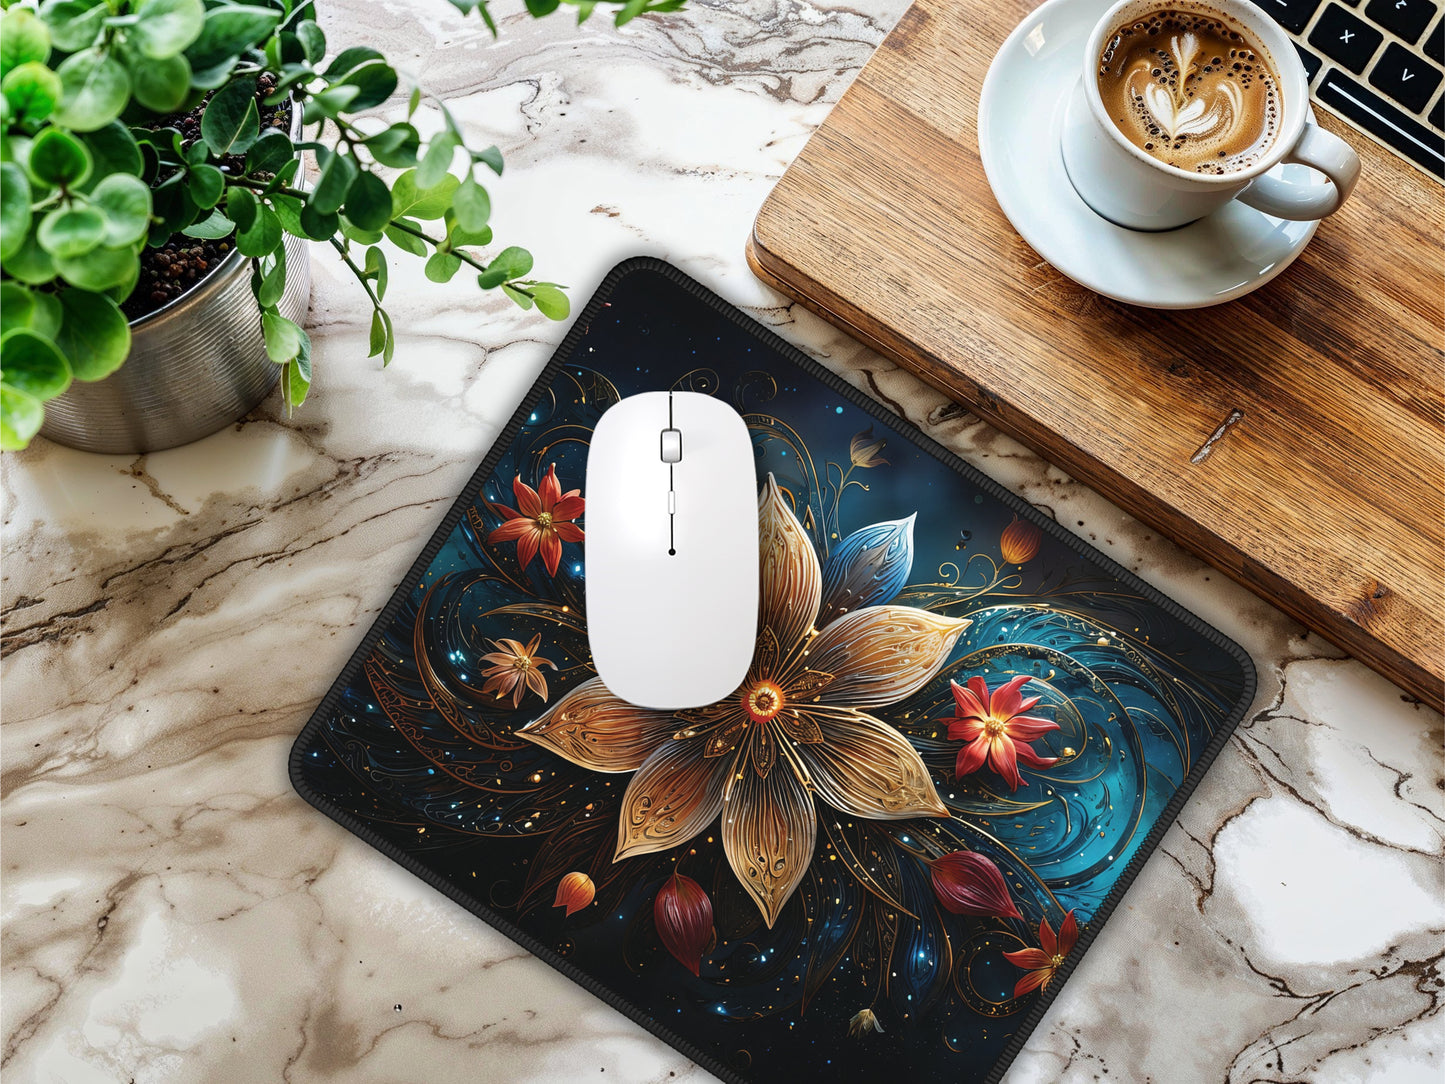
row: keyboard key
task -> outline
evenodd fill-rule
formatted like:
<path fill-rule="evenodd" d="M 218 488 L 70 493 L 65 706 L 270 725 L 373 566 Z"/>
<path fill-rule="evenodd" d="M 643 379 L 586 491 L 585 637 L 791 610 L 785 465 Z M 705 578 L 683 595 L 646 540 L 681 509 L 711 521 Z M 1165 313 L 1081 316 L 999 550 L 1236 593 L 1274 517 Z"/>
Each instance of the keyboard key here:
<path fill-rule="evenodd" d="M 1308 51 L 1297 43 L 1295 43 L 1296 50 L 1305 69 L 1307 83 L 1311 83 L 1322 67 L 1323 61 L 1315 54 Z"/>
<path fill-rule="evenodd" d="M 1366 87 L 1335 69 L 1329 69 L 1315 92 L 1319 101 L 1335 110 L 1441 179 L 1445 179 L 1445 135 L 1427 128 Z"/>
<path fill-rule="evenodd" d="M 1292 33 L 1301 33 L 1323 0 L 1257 0 L 1259 6 L 1286 29 Z"/>
<path fill-rule="evenodd" d="M 1362 72 L 1383 40 L 1383 34 L 1336 3 L 1332 3 L 1323 13 L 1309 37 L 1309 43 L 1357 74 Z"/>
<path fill-rule="evenodd" d="M 1427 0 L 1371 0 L 1364 10 L 1367 18 L 1411 43 L 1416 42 L 1425 28 L 1437 11 L 1436 4 Z"/>
<path fill-rule="evenodd" d="M 1429 122 L 1438 129 L 1445 130 L 1445 95 L 1436 103 L 1429 115 Z"/>
<path fill-rule="evenodd" d="M 1426 36 L 1423 48 L 1425 54 L 1440 63 L 1445 63 L 1445 19 L 1436 24 L 1432 32 Z"/>
<path fill-rule="evenodd" d="M 1382 91 L 1412 112 L 1421 112 L 1442 80 L 1442 72 L 1395 42 L 1391 43 L 1376 63 L 1369 80 L 1371 85 Z"/>

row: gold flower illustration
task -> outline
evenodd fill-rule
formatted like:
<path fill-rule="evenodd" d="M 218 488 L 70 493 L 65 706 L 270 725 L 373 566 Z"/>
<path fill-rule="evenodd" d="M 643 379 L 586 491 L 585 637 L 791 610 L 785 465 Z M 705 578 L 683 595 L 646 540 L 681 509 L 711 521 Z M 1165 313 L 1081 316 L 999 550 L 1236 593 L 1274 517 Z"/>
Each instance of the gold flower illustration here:
<path fill-rule="evenodd" d="M 514 709 L 529 688 L 545 701 L 548 697 L 548 687 L 540 667 L 545 666 L 556 669 L 555 663 L 536 655 L 542 638 L 539 633 L 524 646 L 518 641 L 506 638 L 488 641 L 498 650 L 482 656 L 482 661 L 493 664 L 481 672 L 487 679 L 482 689 L 483 693 L 494 692 L 499 700 L 511 692 Z"/>
<path fill-rule="evenodd" d="M 948 815 L 917 752 L 899 732 L 865 710 L 893 704 L 918 690 L 937 674 L 968 622 L 905 606 L 861 605 L 815 628 L 823 601 L 823 576 L 814 548 L 771 476 L 760 497 L 761 571 L 759 633 L 751 670 L 735 694 L 710 706 L 673 713 L 637 708 L 615 697 L 595 677 L 574 689 L 517 734 L 581 766 L 603 772 L 635 772 L 623 797 L 614 860 L 669 849 L 692 839 L 721 816 L 721 840 L 730 866 L 771 928 L 814 856 L 817 825 L 814 795 L 844 814 L 873 820 Z"/>

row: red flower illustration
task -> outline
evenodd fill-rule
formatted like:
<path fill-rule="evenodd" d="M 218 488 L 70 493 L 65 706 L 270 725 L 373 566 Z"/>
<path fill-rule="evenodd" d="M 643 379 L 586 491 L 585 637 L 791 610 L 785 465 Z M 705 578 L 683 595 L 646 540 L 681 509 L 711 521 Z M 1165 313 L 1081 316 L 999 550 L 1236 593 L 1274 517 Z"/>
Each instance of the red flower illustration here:
<path fill-rule="evenodd" d="M 955 770 L 956 779 L 975 772 L 987 761 L 1014 790 L 1025 783 L 1016 765 L 1019 760 L 1032 767 L 1047 767 L 1057 763 L 1057 759 L 1036 755 L 1028 743 L 1059 727 L 1056 722 L 1020 714 L 1038 703 L 1039 697 L 1023 698 L 1019 689 L 1032 678 L 1022 674 L 990 693 L 982 676 L 970 678 L 966 687 L 951 682 L 956 705 L 956 717 L 949 722 L 948 738 L 966 742 L 957 755 Z"/>
<path fill-rule="evenodd" d="M 499 504 L 489 506 L 507 521 L 489 533 L 486 540 L 488 544 L 510 541 L 518 542 L 518 562 L 525 569 L 539 550 L 549 575 L 555 576 L 561 559 L 563 542 L 582 543 L 585 532 L 573 522 L 584 513 L 585 502 L 579 489 L 562 493 L 553 463 L 542 479 L 538 490 L 534 490 L 517 476 L 512 484 L 518 509 Z"/>
<path fill-rule="evenodd" d="M 974 852 L 956 851 L 932 861 L 929 867 L 935 893 L 941 905 L 954 914 L 1022 918 L 1009 894 L 1001 872 L 988 857 Z"/>
<path fill-rule="evenodd" d="M 1030 948 L 1002 954 L 1011 964 L 1030 970 L 1016 983 L 1014 996 L 1018 997 L 1032 990 L 1046 988 L 1077 942 L 1079 932 L 1074 913 L 1071 909 L 1063 920 L 1057 938 L 1047 918 L 1041 919 L 1039 930 L 1040 948 Z"/>
<path fill-rule="evenodd" d="M 699 975 L 701 958 L 714 934 L 712 901 L 700 884 L 691 878 L 675 872 L 658 891 L 654 901 L 654 919 L 660 939 L 669 952 L 694 975 Z"/>

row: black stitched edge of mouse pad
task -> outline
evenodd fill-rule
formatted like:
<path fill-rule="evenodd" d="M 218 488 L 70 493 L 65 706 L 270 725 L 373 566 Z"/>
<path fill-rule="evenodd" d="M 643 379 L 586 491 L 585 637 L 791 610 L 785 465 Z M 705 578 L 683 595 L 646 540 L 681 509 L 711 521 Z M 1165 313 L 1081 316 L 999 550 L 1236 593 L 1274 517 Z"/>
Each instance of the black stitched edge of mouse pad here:
<path fill-rule="evenodd" d="M 1253 698 L 1255 671 L 1242 649 L 671 266 L 635 258 L 610 273 L 299 737 L 290 760 L 294 786 L 312 804 L 724 1080 L 759 1084 L 805 1080 L 997 1081 Z M 585 454 L 598 415 L 620 397 L 660 388 L 719 395 L 746 416 L 756 455 L 764 543 L 759 648 L 740 693 L 710 708 L 664 715 L 613 701 L 592 673 L 584 623 Z"/>

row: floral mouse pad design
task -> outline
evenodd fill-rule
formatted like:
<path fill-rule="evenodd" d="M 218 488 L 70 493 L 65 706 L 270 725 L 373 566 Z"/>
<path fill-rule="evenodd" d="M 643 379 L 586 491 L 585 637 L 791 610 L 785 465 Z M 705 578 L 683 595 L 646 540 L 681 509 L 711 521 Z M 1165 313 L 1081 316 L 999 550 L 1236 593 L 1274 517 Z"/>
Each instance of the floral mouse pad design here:
<path fill-rule="evenodd" d="M 643 258 L 614 269 L 297 741 L 291 758 L 293 783 L 316 806 L 727 1081 L 876 1080 L 905 1071 L 910 1081 L 985 1081 L 999 1077 L 1253 697 L 1254 669 L 1237 646 L 667 265 Z M 586 455 L 600 414 L 625 395 L 660 389 L 701 391 L 730 401 L 748 422 L 757 462 L 761 570 L 758 644 L 744 685 L 720 703 L 678 713 L 637 709 L 610 695 L 592 668 L 585 628 Z"/>

